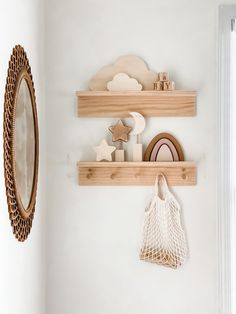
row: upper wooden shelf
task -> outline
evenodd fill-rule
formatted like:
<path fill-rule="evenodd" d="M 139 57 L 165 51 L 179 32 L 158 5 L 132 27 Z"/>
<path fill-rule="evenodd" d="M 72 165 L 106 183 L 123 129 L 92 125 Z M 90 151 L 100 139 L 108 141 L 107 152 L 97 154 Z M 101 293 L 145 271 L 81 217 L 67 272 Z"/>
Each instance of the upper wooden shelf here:
<path fill-rule="evenodd" d="M 176 90 L 174 91 L 154 91 L 122 92 L 100 91 L 77 91 L 76 93 L 78 100 L 78 116 L 83 117 L 128 117 L 130 116 L 129 112 L 135 111 L 140 112 L 143 116 L 164 117 L 171 116 L 175 117 L 196 116 L 196 101 L 197 95 L 196 91 L 188 91 Z"/>

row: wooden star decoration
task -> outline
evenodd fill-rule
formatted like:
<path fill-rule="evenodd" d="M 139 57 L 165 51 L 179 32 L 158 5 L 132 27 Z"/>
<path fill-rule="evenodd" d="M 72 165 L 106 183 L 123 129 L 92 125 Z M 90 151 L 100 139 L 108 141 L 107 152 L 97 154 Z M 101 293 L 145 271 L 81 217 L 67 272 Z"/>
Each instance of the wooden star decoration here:
<path fill-rule="evenodd" d="M 93 148 L 97 155 L 96 157 L 96 161 L 100 161 L 104 160 L 108 161 L 112 161 L 112 157 L 111 155 L 114 150 L 115 152 L 116 147 L 114 146 L 109 146 L 106 140 L 104 139 L 103 139 L 100 144 L 101 145 L 97 146 L 93 147 Z"/>
<path fill-rule="evenodd" d="M 109 127 L 109 130 L 112 134 L 112 140 L 113 142 L 120 141 L 127 142 L 128 140 L 128 135 L 132 129 L 132 128 L 127 126 L 123 124 L 122 120 L 119 120 L 116 125 Z"/>

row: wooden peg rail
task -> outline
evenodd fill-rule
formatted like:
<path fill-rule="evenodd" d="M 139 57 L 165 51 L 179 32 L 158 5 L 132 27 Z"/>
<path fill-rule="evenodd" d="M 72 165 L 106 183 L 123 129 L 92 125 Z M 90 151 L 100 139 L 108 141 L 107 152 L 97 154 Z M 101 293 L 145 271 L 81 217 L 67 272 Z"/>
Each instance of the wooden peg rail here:
<path fill-rule="evenodd" d="M 104 186 L 139 185 L 144 186 L 149 185 L 153 185 L 157 174 L 161 172 L 166 176 L 169 185 L 180 186 L 190 186 L 196 184 L 196 164 L 192 161 L 185 161 L 181 162 L 78 162 L 79 178 L 79 185 L 89 186 L 92 185 L 96 186 L 99 185 Z"/>
<path fill-rule="evenodd" d="M 83 117 L 130 117 L 129 112 L 136 111 L 147 117 L 149 116 L 156 117 L 177 117 L 196 116 L 196 101 L 197 95 L 196 91 L 191 91 L 175 90 L 173 91 L 139 91 L 129 92 L 101 91 L 77 91 L 76 93 L 78 101 L 78 116 Z"/>

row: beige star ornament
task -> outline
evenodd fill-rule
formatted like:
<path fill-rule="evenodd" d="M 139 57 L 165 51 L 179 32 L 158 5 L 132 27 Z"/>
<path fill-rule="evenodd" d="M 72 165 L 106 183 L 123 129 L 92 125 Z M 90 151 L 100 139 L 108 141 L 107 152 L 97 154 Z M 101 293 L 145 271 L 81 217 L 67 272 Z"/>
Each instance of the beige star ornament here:
<path fill-rule="evenodd" d="M 100 144 L 101 145 L 97 146 L 93 147 L 93 148 L 97 155 L 96 157 L 96 161 L 100 161 L 104 160 L 108 161 L 112 161 L 112 152 L 116 150 L 116 147 L 114 146 L 109 146 L 106 140 L 104 139 L 103 139 Z"/>
<path fill-rule="evenodd" d="M 120 141 L 127 142 L 128 140 L 128 136 L 132 129 L 132 128 L 125 125 L 124 124 L 122 121 L 123 120 L 119 120 L 116 125 L 109 127 L 109 129 L 112 134 L 112 140 L 113 142 Z"/>

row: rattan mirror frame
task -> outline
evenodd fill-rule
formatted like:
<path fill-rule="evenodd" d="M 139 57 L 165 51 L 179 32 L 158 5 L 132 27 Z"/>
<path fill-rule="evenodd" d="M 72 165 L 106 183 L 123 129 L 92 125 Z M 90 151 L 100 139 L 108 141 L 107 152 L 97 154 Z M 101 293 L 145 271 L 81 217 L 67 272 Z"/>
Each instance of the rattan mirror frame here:
<path fill-rule="evenodd" d="M 6 192 L 9 216 L 15 237 L 20 241 L 25 241 L 30 233 L 35 210 L 38 175 L 39 153 L 38 119 L 37 117 L 36 102 L 34 85 L 28 58 L 23 47 L 17 44 L 14 48 L 10 58 L 5 89 L 4 106 L 3 132 L 4 154 L 4 171 Z M 32 190 L 29 205 L 26 210 L 23 206 L 17 189 L 15 175 L 15 153 L 14 145 L 15 123 L 16 100 L 21 82 L 25 78 L 29 89 L 31 101 L 34 123 L 35 147 L 35 152 L 34 172 Z"/>

